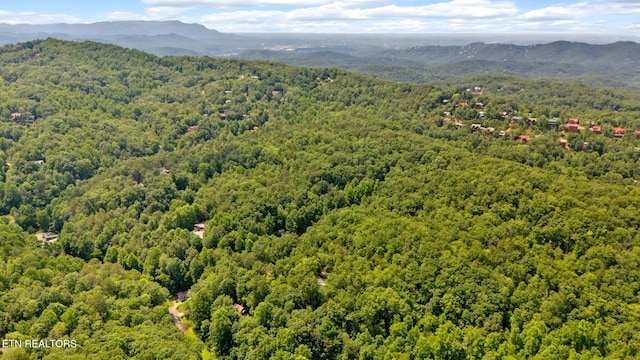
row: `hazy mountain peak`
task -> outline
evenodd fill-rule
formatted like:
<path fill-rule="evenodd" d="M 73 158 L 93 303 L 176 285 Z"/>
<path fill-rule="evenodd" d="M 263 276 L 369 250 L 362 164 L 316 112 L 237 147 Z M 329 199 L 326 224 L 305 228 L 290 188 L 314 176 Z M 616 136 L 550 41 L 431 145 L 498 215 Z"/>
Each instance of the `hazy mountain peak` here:
<path fill-rule="evenodd" d="M 160 35 L 173 33 L 190 37 L 199 37 L 215 35 L 219 37 L 220 33 L 215 30 L 211 30 L 200 24 L 187 24 L 173 19 L 173 21 L 109 21 L 84 24 L 66 24 L 66 23 L 42 25 L 34 25 L 22 24 L 18 25 L 0 24 L 0 30 L 17 33 L 29 33 L 33 34 L 44 33 L 62 33 L 79 37 L 90 36 L 100 36 L 129 35 L 133 34 L 140 35 Z"/>

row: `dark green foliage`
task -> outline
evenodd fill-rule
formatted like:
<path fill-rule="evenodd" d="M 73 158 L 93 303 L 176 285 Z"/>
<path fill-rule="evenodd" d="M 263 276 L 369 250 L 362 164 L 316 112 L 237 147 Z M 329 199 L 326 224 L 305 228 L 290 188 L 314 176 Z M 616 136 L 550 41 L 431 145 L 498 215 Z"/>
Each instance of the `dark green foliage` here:
<path fill-rule="evenodd" d="M 624 88 L 638 90 L 638 77 L 634 60 L 640 55 L 640 45 L 630 41 L 620 41 L 608 44 L 589 44 L 581 42 L 558 41 L 531 45 L 516 45 L 504 43 L 473 43 L 466 45 L 433 45 L 415 46 L 420 41 L 430 41 L 416 39 L 414 44 L 400 45 L 397 49 L 379 48 L 375 45 L 334 47 L 329 52 L 324 45 L 322 50 L 310 51 L 306 49 L 297 51 L 253 50 L 243 52 L 240 56 L 247 59 L 276 61 L 298 66 L 329 67 L 341 68 L 375 77 L 405 82 L 422 83 L 431 83 L 443 80 L 461 79 L 482 75 L 502 76 L 506 74 L 533 79 L 546 79 L 550 81 L 566 81 L 579 82 L 590 86 Z"/>
<path fill-rule="evenodd" d="M 407 358 L 632 358 L 638 356 L 639 229 L 640 187 L 640 142 L 630 134 L 640 127 L 637 93 L 592 89 L 586 86 L 487 76 L 449 83 L 443 89 L 371 79 L 336 70 L 293 68 L 271 63 L 184 57 L 158 57 L 105 45 L 49 40 L 7 47 L 0 53 L 2 114 L 0 206 L 3 216 L 0 225 L 0 337 L 66 338 L 81 341 L 80 348 L 24 353 L 35 358 L 199 358 L 203 344 L 220 358 L 264 359 L 275 358 Z M 179 333 L 167 311 L 170 294 L 189 289 L 188 319 L 201 343 Z M 43 231 L 60 233 L 57 242 L 43 243 L 32 234 Z M 38 114 L 33 124 L 16 124 L 12 113 Z M 568 133 L 564 128 L 569 117 L 580 118 L 581 133 Z M 626 127 L 626 137 L 613 137 L 613 127 Z M 602 135 L 589 132 L 590 122 L 602 126 Z M 191 231 L 201 221 L 207 227 L 202 235 Z M 555 129 L 547 124 L 555 116 L 561 120 Z M 484 117 L 473 104 L 484 103 Z M 471 132 L 474 122 L 485 129 Z M 482 93 L 465 89 L 482 86 Z"/>

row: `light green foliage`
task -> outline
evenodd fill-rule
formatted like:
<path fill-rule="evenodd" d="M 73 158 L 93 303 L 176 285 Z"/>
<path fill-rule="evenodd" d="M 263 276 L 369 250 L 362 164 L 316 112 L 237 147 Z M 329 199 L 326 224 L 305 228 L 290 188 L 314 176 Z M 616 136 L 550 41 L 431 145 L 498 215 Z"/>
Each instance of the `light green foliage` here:
<path fill-rule="evenodd" d="M 50 39 L 0 49 L 0 118 L 0 211 L 7 216 L 0 223 L 0 335 L 79 339 L 79 349 L 42 352 L 52 358 L 195 358 L 210 351 L 220 358 L 266 359 L 557 358 L 638 357 L 640 269 L 639 217 L 640 143 L 631 136 L 613 138 L 613 126 L 637 129 L 640 95 L 574 85 L 489 76 L 448 84 L 447 88 L 385 82 L 336 70 L 293 68 L 267 62 L 156 56 L 95 43 L 71 43 Z M 200 337 L 207 349 L 180 334 L 167 311 L 169 295 L 187 289 L 191 299 L 184 304 L 192 335 Z M 574 135 L 546 126 L 550 118 L 577 117 L 586 128 L 591 121 L 604 127 L 601 135 L 584 130 Z M 501 120 L 502 112 L 538 118 L 536 125 Z M 57 242 L 42 244 L 33 234 L 44 230 L 60 233 Z M 37 116 L 34 124 L 16 124 L 11 118 L 14 112 Z M 469 131 L 472 122 L 497 129 L 493 135 Z M 454 105 L 485 103 L 485 117 L 469 106 Z M 202 237 L 191 231 L 199 221 L 207 225 Z M 467 86 L 483 86 L 482 94 L 466 92 Z M 525 146 L 515 139 L 522 134 L 532 136 Z M 568 150 L 559 146 L 559 137 L 566 138 Z M 456 119 L 466 126 L 455 130 Z M 454 121 L 444 122 L 445 111 Z M 502 139 L 496 133 L 509 130 Z"/>

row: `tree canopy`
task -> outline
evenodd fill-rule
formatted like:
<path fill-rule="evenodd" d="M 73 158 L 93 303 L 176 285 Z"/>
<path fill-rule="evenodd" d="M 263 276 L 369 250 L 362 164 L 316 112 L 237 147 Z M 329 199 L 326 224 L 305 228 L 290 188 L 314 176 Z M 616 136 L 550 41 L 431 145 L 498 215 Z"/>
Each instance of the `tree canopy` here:
<path fill-rule="evenodd" d="M 334 69 L 290 67 L 275 63 L 201 57 L 160 57 L 108 45 L 47 39 L 0 48 L 0 213 L 0 339 L 75 339 L 79 347 L 62 349 L 8 349 L 0 358 L 199 358 L 210 351 L 219 359 L 510 359 L 616 359 L 637 357 L 640 346 L 640 266 L 640 141 L 633 134 L 640 126 L 639 93 L 492 75 L 457 81 L 439 87 L 382 81 Z M 167 308 L 172 295 L 185 290 L 190 298 L 183 306 L 191 328 L 185 336 L 175 327 Z M 40 241 L 36 233 L 58 234 L 56 241 Z M 577 131 L 567 125 L 569 118 L 579 119 Z M 200 223 L 205 232 L 192 231 Z"/>

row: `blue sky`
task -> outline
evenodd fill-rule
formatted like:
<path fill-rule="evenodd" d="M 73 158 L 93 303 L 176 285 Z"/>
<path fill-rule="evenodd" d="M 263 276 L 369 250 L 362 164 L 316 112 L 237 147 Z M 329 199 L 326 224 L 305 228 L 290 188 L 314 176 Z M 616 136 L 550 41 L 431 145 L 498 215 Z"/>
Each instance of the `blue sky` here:
<path fill-rule="evenodd" d="M 178 20 L 189 23 L 199 23 L 221 32 L 260 32 L 407 33 L 457 32 L 484 33 L 580 33 L 640 35 L 640 0 L 609 0 L 561 1 L 545 0 L 534 1 L 514 0 L 412 0 L 396 1 L 374 0 L 184 0 L 112 0 L 108 1 L 88 0 L 81 1 L 75 0 L 52 1 L 48 0 L 3 1 L 0 5 L 0 23 L 83 23 L 113 20 Z"/>

